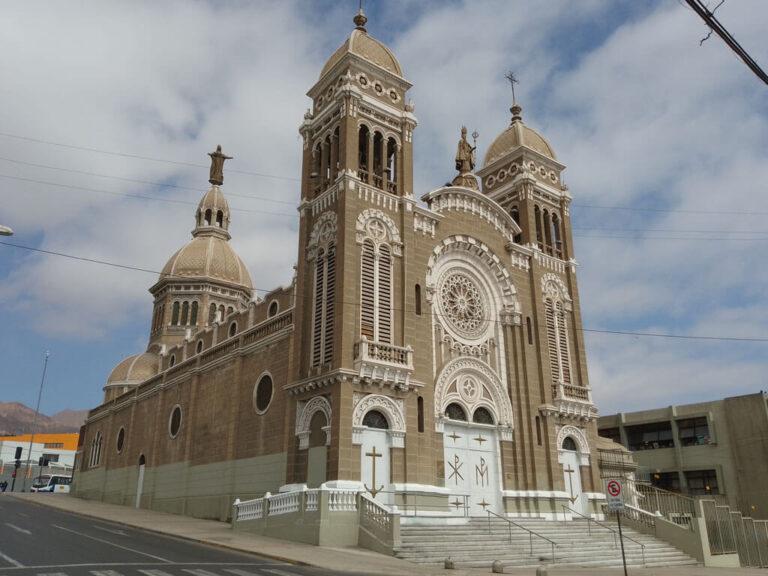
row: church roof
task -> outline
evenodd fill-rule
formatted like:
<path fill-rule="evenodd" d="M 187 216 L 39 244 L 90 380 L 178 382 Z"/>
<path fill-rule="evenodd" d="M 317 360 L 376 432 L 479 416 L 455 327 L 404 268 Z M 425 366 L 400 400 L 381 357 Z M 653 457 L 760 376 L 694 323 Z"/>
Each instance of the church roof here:
<path fill-rule="evenodd" d="M 364 28 L 359 27 L 353 30 L 349 38 L 336 50 L 323 67 L 320 76 L 322 78 L 327 73 L 348 53 L 354 54 L 391 73 L 403 77 L 402 69 L 394 54 L 381 42 L 368 35 Z"/>
<path fill-rule="evenodd" d="M 527 147 L 556 161 L 555 152 L 543 136 L 523 123 L 521 115 L 522 108 L 516 104 L 512 109 L 513 117 L 510 126 L 505 130 L 493 141 L 485 155 L 484 166 L 487 166 L 521 146 Z"/>
<path fill-rule="evenodd" d="M 123 360 L 113 369 L 108 378 L 106 384 L 108 386 L 132 384 L 135 385 L 159 373 L 160 359 L 158 355 L 150 352 L 146 352 L 129 356 Z"/>
<path fill-rule="evenodd" d="M 230 245 L 225 238 L 215 235 L 199 235 L 194 238 L 172 256 L 164 267 L 161 274 L 161 280 L 169 275 L 204 280 L 218 280 L 239 285 L 249 290 L 253 287 L 251 278 L 246 266 Z"/>

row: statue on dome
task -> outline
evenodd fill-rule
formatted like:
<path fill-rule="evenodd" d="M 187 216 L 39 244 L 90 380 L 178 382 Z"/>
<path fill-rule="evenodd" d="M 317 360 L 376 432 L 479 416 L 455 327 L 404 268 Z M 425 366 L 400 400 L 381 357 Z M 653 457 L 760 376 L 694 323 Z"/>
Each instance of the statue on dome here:
<path fill-rule="evenodd" d="M 222 152 L 221 145 L 218 145 L 216 151 L 208 154 L 211 158 L 211 164 L 210 169 L 209 182 L 214 185 L 223 185 L 223 170 L 224 162 L 234 157 L 224 155 Z"/>
<path fill-rule="evenodd" d="M 455 168 L 459 173 L 452 182 L 452 185 L 457 186 L 465 187 L 477 190 L 478 188 L 477 182 L 473 172 L 476 162 L 475 152 L 477 147 L 476 140 L 479 135 L 476 131 L 472 134 L 475 146 L 469 144 L 467 140 L 467 128 L 462 125 L 461 134 L 461 138 L 459 142 L 455 159 Z"/>

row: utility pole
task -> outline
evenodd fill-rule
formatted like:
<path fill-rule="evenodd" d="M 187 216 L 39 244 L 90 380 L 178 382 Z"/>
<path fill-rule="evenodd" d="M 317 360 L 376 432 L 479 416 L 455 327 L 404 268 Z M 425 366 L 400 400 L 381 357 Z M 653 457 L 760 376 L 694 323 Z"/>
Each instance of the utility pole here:
<path fill-rule="evenodd" d="M 22 485 L 22 492 L 24 492 L 26 488 L 26 481 L 31 469 L 31 454 L 35 433 L 42 393 L 43 388 L 47 371 L 47 366 L 50 352 L 46 350 L 44 357 L 44 365 L 39 390 L 33 423 L 27 457 L 27 466 Z"/>

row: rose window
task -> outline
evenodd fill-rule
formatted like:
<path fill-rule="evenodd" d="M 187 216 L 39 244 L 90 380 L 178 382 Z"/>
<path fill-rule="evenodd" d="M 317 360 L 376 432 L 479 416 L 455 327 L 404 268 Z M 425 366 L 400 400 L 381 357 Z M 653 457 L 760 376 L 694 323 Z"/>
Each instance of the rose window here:
<path fill-rule="evenodd" d="M 487 323 L 487 310 L 480 288 L 475 281 L 468 275 L 456 272 L 449 275 L 442 284 L 440 291 L 440 303 L 446 320 L 450 326 L 463 336 L 473 338 L 480 336 Z"/>

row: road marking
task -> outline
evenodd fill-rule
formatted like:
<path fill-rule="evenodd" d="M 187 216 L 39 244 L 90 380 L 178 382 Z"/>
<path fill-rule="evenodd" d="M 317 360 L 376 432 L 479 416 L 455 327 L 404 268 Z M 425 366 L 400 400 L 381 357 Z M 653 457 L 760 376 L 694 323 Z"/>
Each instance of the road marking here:
<path fill-rule="evenodd" d="M 285 563 L 267 562 L 172 562 L 164 561 L 163 563 L 153 562 L 128 562 L 112 563 L 108 562 L 63 564 L 47 565 L 24 566 L 14 561 L 14 566 L 8 567 L 0 567 L 0 573 L 17 571 L 22 569 L 29 570 L 30 568 L 39 570 L 48 569 L 61 569 L 72 568 L 93 567 L 102 568 L 112 566 L 116 567 L 141 566 L 147 567 L 156 565 L 165 567 L 170 566 L 210 566 L 214 567 L 229 566 L 263 567 L 264 566 L 281 566 Z M 7 561 L 12 562 L 9 558 Z M 0 554 L 0 558 L 4 557 Z"/>
<path fill-rule="evenodd" d="M 93 528 L 103 531 L 123 536 L 127 536 L 127 533 L 121 530 L 111 529 L 94 525 L 93 524 Z"/>
<path fill-rule="evenodd" d="M 13 566 L 17 568 L 22 568 L 25 566 L 24 565 L 10 557 L 1 552 L 0 553 L 0 559 L 4 560 L 9 563 Z"/>
<path fill-rule="evenodd" d="M 140 572 L 146 575 L 147 576 L 170 576 L 172 575 L 168 573 L 161 570 L 150 569 L 148 570 L 138 570 L 138 572 Z"/>
<path fill-rule="evenodd" d="M 122 576 L 122 574 L 116 571 L 112 570 L 105 570 L 101 571 L 91 571 L 91 573 L 95 576 Z"/>
<path fill-rule="evenodd" d="M 26 535 L 31 535 L 31 531 L 28 530 L 17 526 L 13 524 L 9 523 L 5 523 L 7 526 L 18 532 L 28 534 Z"/>
<path fill-rule="evenodd" d="M 199 569 L 183 569 L 183 571 L 191 574 L 194 576 L 218 576 L 216 573 L 208 571 L 209 570 Z"/>
<path fill-rule="evenodd" d="M 258 574 L 253 572 L 249 572 L 245 570 L 237 569 L 224 569 L 225 572 L 228 572 L 235 575 L 236 576 L 258 576 Z"/>
<path fill-rule="evenodd" d="M 121 545 L 110 541 L 98 538 L 73 530 L 58 525 L 52 524 L 53 527 L 87 538 L 100 542 L 128 551 L 159 560 L 165 563 L 173 563 L 173 562 L 164 558 Z"/>
<path fill-rule="evenodd" d="M 262 571 L 265 572 L 277 575 L 278 576 L 300 576 L 293 572 L 289 572 L 277 569 L 271 569 L 263 568 Z"/>
<path fill-rule="evenodd" d="M 62 572 L 55 572 L 51 573 L 38 573 L 37 576 L 68 576 L 66 573 Z"/>

